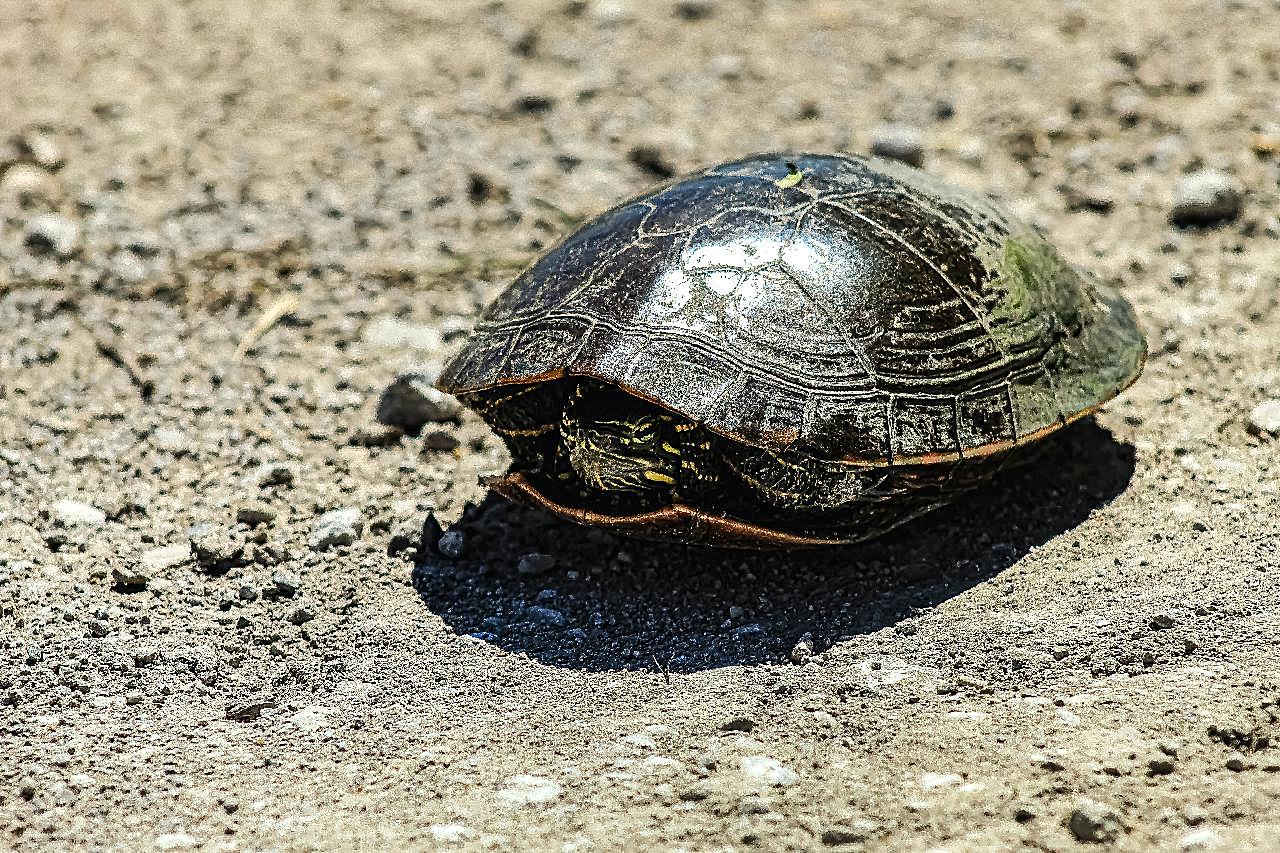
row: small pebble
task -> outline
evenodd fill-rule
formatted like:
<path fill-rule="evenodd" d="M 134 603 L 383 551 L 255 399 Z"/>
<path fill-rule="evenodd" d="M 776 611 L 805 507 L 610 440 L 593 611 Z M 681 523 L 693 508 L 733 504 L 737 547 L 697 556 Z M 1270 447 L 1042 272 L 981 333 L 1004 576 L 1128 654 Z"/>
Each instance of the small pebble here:
<path fill-rule="evenodd" d="M 1131 127 L 1141 120 L 1148 108 L 1146 97 L 1138 89 L 1127 87 L 1120 87 L 1113 92 L 1110 98 L 1110 109 L 1119 119 L 1124 126 Z"/>
<path fill-rule="evenodd" d="M 1081 841 L 1103 843 L 1111 843 L 1118 838 L 1122 830 L 1118 814 L 1110 807 L 1091 799 L 1082 799 L 1068 820 L 1068 827 L 1075 837 Z"/>
<path fill-rule="evenodd" d="M 805 633 L 795 644 L 789 653 L 789 657 L 792 662 L 797 665 L 803 665 L 811 660 L 814 654 L 813 638 L 811 633 Z"/>
<path fill-rule="evenodd" d="M 628 158 L 632 164 L 654 177 L 664 179 L 672 177 L 676 170 L 663 153 L 661 149 L 653 145 L 642 144 L 632 147 L 628 153 Z"/>
<path fill-rule="evenodd" d="M 111 571 L 112 575 L 113 585 L 118 591 L 125 591 L 140 590 L 145 588 L 150 579 L 148 575 L 135 568 L 129 568 L 113 567 Z"/>
<path fill-rule="evenodd" d="M 755 722 L 751 717 L 745 716 L 735 716 L 728 719 L 721 724 L 720 729 L 724 731 L 749 732 L 753 730 L 755 726 Z"/>
<path fill-rule="evenodd" d="M 546 113 L 554 108 L 556 101 L 554 97 L 543 93 L 534 92 L 520 95 L 516 98 L 513 105 L 515 110 L 525 113 L 534 114 Z"/>
<path fill-rule="evenodd" d="M 562 792 L 562 786 L 550 779 L 522 774 L 509 777 L 497 794 L 498 798 L 513 806 L 523 806 L 548 803 L 558 798 Z"/>
<path fill-rule="evenodd" d="M 1241 208 L 1241 194 L 1238 183 L 1232 176 L 1217 170 L 1202 170 L 1183 176 L 1175 186 L 1172 206 L 1169 217 L 1172 222 L 1179 225 L 1211 224 L 1236 218 Z"/>
<path fill-rule="evenodd" d="M 238 507 L 236 513 L 236 522 L 252 526 L 264 524 L 268 524 L 274 521 L 277 515 L 275 510 L 268 505 L 260 501 L 247 501 Z"/>
<path fill-rule="evenodd" d="M 1170 266 L 1169 277 L 1172 282 L 1180 285 L 1185 284 L 1191 280 L 1194 275 L 1194 271 L 1190 265 L 1184 262 L 1179 261 Z"/>
<path fill-rule="evenodd" d="M 56 179 L 43 169 L 27 164 L 15 164 L 5 171 L 0 182 L 0 196 L 17 199 L 22 203 L 28 203 L 39 200 L 52 202 L 61 196 L 60 188 Z"/>
<path fill-rule="evenodd" d="M 1176 764 L 1173 758 L 1167 755 L 1162 754 L 1151 758 L 1147 761 L 1148 771 L 1148 775 L 1165 775 L 1172 774 L 1176 768 Z"/>
<path fill-rule="evenodd" d="M 27 228 L 24 240 L 25 244 L 34 251 L 51 253 L 61 258 L 67 258 L 75 253 L 80 244 L 80 227 L 73 221 L 63 216 L 55 214 L 43 214 L 32 219 Z"/>
<path fill-rule="evenodd" d="M 461 558 L 465 550 L 466 535 L 460 530 L 451 529 L 442 533 L 435 547 L 439 554 L 449 559 L 457 559 Z"/>
<path fill-rule="evenodd" d="M 1234 772 L 1240 772 L 1246 769 L 1247 765 L 1246 760 L 1243 754 L 1237 751 L 1233 751 L 1228 756 L 1225 762 L 1226 768 Z"/>
<path fill-rule="evenodd" d="M 189 533 L 190 550 L 200 567 L 220 569 L 239 559 L 243 552 L 245 545 L 244 539 L 236 533 L 216 525 L 203 524 L 194 526 Z"/>
<path fill-rule="evenodd" d="M 460 442 L 454 434 L 446 430 L 435 429 L 425 432 L 423 438 L 424 446 L 428 449 L 435 451 L 447 452 L 452 451 L 460 446 Z"/>
<path fill-rule="evenodd" d="M 47 133 L 32 130 L 24 134 L 21 141 L 23 146 L 36 164 L 45 170 L 55 170 L 62 166 L 65 161 L 62 153 L 56 141 Z"/>
<path fill-rule="evenodd" d="M 314 619 L 316 614 L 309 609 L 304 607 L 299 607 L 289 614 L 288 621 L 296 626 L 300 626 Z"/>
<path fill-rule="evenodd" d="M 252 477 L 259 487 L 284 486 L 292 485 L 296 479 L 296 468 L 291 464 L 279 462 L 271 462 L 260 465 Z"/>
<path fill-rule="evenodd" d="M 403 436 L 403 431 L 399 426 L 377 425 L 357 427 L 350 435 L 348 443 L 353 446 L 376 448 L 392 447 L 398 444 Z"/>
<path fill-rule="evenodd" d="M 344 507 L 327 512 L 315 521 L 308 539 L 308 545 L 313 550 L 322 551 L 330 548 L 352 544 L 362 535 L 364 528 L 364 519 L 360 509 L 353 507 Z"/>
<path fill-rule="evenodd" d="M 1150 627 L 1156 630 L 1162 630 L 1174 627 L 1176 620 L 1174 616 L 1168 613 L 1159 613 L 1152 617 L 1150 621 Z"/>
<path fill-rule="evenodd" d="M 192 447 L 192 441 L 184 431 L 168 425 L 158 427 L 152 432 L 151 441 L 154 447 L 159 450 L 177 455 L 181 455 L 190 451 Z"/>
<path fill-rule="evenodd" d="M 674 7 L 675 15 L 686 21 L 699 21 L 707 19 L 714 15 L 718 4 L 715 0 L 679 0 Z"/>
<path fill-rule="evenodd" d="M 453 823 L 446 824 L 433 824 L 428 827 L 428 831 L 433 841 L 439 844 L 458 844 L 473 839 L 476 835 L 475 831 L 465 825 Z"/>
<path fill-rule="evenodd" d="M 291 575 L 283 573 L 277 573 L 272 576 L 272 583 L 275 591 L 279 596 L 287 598 L 291 597 L 297 593 L 301 587 L 301 581 L 297 578 Z"/>
<path fill-rule="evenodd" d="M 1076 210 L 1086 210 L 1102 214 L 1108 213 L 1115 207 L 1115 199 L 1111 191 L 1101 185 L 1087 184 L 1083 186 L 1066 186 L 1063 191 L 1069 209 Z"/>
<path fill-rule="evenodd" d="M 544 553 L 531 553 L 522 556 L 519 560 L 516 567 L 517 573 L 523 575 L 541 575 L 556 567 L 556 558 L 552 555 Z"/>
<path fill-rule="evenodd" d="M 380 423 L 401 428 L 408 432 L 417 433 L 426 423 L 456 421 L 461 415 L 461 406 L 455 398 L 436 389 L 433 384 L 436 378 L 433 371 L 410 370 L 401 373 L 384 390 L 378 402 L 377 419 Z"/>
<path fill-rule="evenodd" d="M 566 618 L 560 611 L 553 609 L 540 606 L 531 606 L 526 611 L 526 615 L 529 621 L 535 624 L 547 625 L 554 627 L 563 627 L 566 623 Z"/>
<path fill-rule="evenodd" d="M 761 755 L 745 756 L 739 759 L 739 765 L 740 769 L 746 777 L 772 787 L 785 787 L 795 784 L 799 778 L 797 774 L 776 759 Z"/>
<path fill-rule="evenodd" d="M 1280 436 L 1280 399 L 1270 399 L 1257 404 L 1250 412 L 1248 418 L 1250 431 L 1258 435 Z"/>
<path fill-rule="evenodd" d="M 242 722 L 247 722 L 259 719 L 263 711 L 276 708 L 278 703 L 273 696 L 256 695 L 244 700 L 230 703 L 226 706 L 224 711 L 226 719 Z"/>
<path fill-rule="evenodd" d="M 919 130 L 911 126 L 899 124 L 883 124 L 872 130 L 871 152 L 878 156 L 900 161 L 916 167 L 922 166 L 924 155 L 924 145 L 922 136 Z"/>
<path fill-rule="evenodd" d="M 260 595 L 258 588 L 252 585 L 245 584 L 240 586 L 237 594 L 240 601 L 247 602 L 257 601 Z"/>
<path fill-rule="evenodd" d="M 97 527 L 106 521 L 106 514 L 99 509 L 86 503 L 72 500 L 61 500 L 54 503 L 50 509 L 50 515 L 55 522 L 64 527 Z"/>
<path fill-rule="evenodd" d="M 730 80 L 736 80 L 742 76 L 745 66 L 744 58 L 738 54 L 725 54 L 714 55 L 709 62 L 708 67 L 711 73 L 720 78 Z"/>
<path fill-rule="evenodd" d="M 821 833 L 821 840 L 824 845 L 833 847 L 860 844 L 871 838 L 880 825 L 875 822 L 865 819 L 859 819 L 843 825 L 829 827 Z"/>
<path fill-rule="evenodd" d="M 192 849 L 201 846 L 201 841 L 188 833 L 182 832 L 175 832 L 159 835 L 154 838 L 152 844 L 155 849 L 162 851 Z"/>
<path fill-rule="evenodd" d="M 961 142 L 956 149 L 956 156 L 963 162 L 972 167 L 979 167 L 983 165 L 987 155 L 987 150 L 983 140 L 976 138 L 970 138 Z"/>
<path fill-rule="evenodd" d="M 144 701 L 144 695 L 138 691 L 130 691 L 126 693 L 125 698 L 126 705 L 133 706 L 140 704 Z"/>
<path fill-rule="evenodd" d="M 1211 828 L 1205 827 L 1186 833 L 1179 841 L 1179 848 L 1184 851 L 1196 851 L 1222 849 L 1222 837 Z"/>
<path fill-rule="evenodd" d="M 634 19 L 627 0 L 597 0 L 589 5 L 589 12 L 594 22 L 599 26 L 603 28 L 613 27 L 627 22 Z M 580 4 L 586 7 L 587 3 L 583 0 Z"/>
<path fill-rule="evenodd" d="M 1182 816 L 1185 823 L 1189 826 L 1196 826 L 1208 819 L 1209 815 L 1208 810 L 1196 805 L 1192 804 L 1183 807 L 1182 812 Z"/>

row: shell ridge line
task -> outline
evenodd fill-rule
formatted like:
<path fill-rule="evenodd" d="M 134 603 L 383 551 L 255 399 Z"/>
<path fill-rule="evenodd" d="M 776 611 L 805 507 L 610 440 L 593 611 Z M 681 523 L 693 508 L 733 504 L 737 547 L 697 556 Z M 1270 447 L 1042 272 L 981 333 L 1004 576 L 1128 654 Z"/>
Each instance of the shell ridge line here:
<path fill-rule="evenodd" d="M 719 410 L 722 401 L 730 396 L 730 392 L 736 390 L 738 386 L 745 386 L 744 377 L 749 373 L 749 369 L 742 365 L 738 365 L 732 376 L 716 391 L 715 395 L 704 407 L 705 411 L 712 412 Z"/>
<path fill-rule="evenodd" d="M 1004 386 L 1005 394 L 1005 400 L 1009 415 L 1009 421 L 1011 432 L 1011 440 L 1015 446 L 1019 443 L 1019 431 L 1017 421 L 1016 407 L 1014 402 L 1011 377 L 1005 380 Z"/>
<path fill-rule="evenodd" d="M 1062 401 L 1058 388 L 1058 383 L 1046 365 L 1041 362 L 1041 369 L 1049 385 L 1051 391 L 1053 395 L 1058 416 L 1059 423 L 1064 426 L 1069 422 Z"/>
<path fill-rule="evenodd" d="M 873 387 L 878 387 L 878 376 L 866 353 L 859 345 L 847 327 L 839 318 L 834 308 L 807 288 L 799 276 L 783 258 L 784 251 L 800 236 L 803 218 L 812 210 L 813 205 L 809 205 L 800 214 L 793 225 L 784 227 L 789 233 L 784 232 L 777 262 L 780 270 L 812 304 L 822 312 L 836 333 L 842 337 L 848 348 L 848 353 L 858 360 L 860 366 L 872 380 Z"/>
<path fill-rule="evenodd" d="M 777 369 L 765 374 L 800 386 L 811 392 L 839 399 L 865 400 L 882 393 L 889 393 L 888 388 L 882 386 L 878 388 L 864 382 L 844 385 L 820 384 L 812 381 L 810 374 Z M 477 327 L 476 333 L 501 337 L 505 331 L 524 329 L 529 323 L 552 322 L 558 320 L 573 320 L 583 323 L 598 322 L 600 326 L 616 333 L 624 332 L 629 330 L 613 320 L 591 312 L 582 311 L 576 312 L 553 311 L 492 326 Z M 969 393 L 999 388 L 1009 375 L 1020 377 L 1029 371 L 1039 370 L 1033 357 L 1010 365 L 1004 365 L 954 374 L 947 380 L 948 384 L 962 384 L 973 377 L 999 372 L 999 379 L 989 383 L 982 382 L 964 390 Z M 704 348 L 708 344 L 695 333 L 659 325 L 634 323 L 632 329 L 679 339 Z M 939 377 L 931 376 L 912 383 L 910 376 L 894 376 L 895 380 L 904 389 L 912 386 L 937 387 Z M 742 364 L 736 353 L 712 347 L 710 351 L 733 363 Z M 951 392 L 934 394 L 922 393 L 920 397 L 934 400 L 949 399 Z M 882 381 L 889 377 L 883 373 L 879 376 Z"/>
<path fill-rule="evenodd" d="M 886 395 L 884 409 L 886 428 L 886 439 L 885 456 L 886 464 L 891 467 L 894 465 L 894 448 L 896 437 L 896 431 L 894 427 L 894 420 L 895 396 L 891 393 Z"/>
<path fill-rule="evenodd" d="M 955 444 L 957 456 L 963 460 L 965 450 L 960 428 L 961 419 L 960 408 L 960 396 L 955 394 L 952 398 L 952 427 L 955 438 Z M 954 470 L 950 473 L 954 474 Z"/>
<path fill-rule="evenodd" d="M 571 356 L 566 356 L 564 360 L 568 364 L 572 364 L 577 362 L 586 348 L 599 325 L 599 320 L 594 320 L 579 334 L 577 345 Z"/>
<path fill-rule="evenodd" d="M 842 204 L 829 202 L 827 203 L 863 221 L 899 244 L 938 275 L 944 282 L 961 300 L 982 326 L 996 348 L 1006 359 L 1010 358 L 1009 354 L 994 334 L 983 311 L 969 299 L 945 271 L 940 268 L 931 260 L 897 233 L 870 217 Z"/>
<path fill-rule="evenodd" d="M 523 328 L 516 328 L 510 336 L 504 351 L 502 359 L 499 363 L 495 373 L 500 376 L 506 372 L 510 365 L 510 362 L 519 341 L 523 335 Z"/>
<path fill-rule="evenodd" d="M 625 357 L 618 369 L 622 381 L 629 381 L 635 370 L 635 362 L 653 342 L 653 335 L 647 332 L 640 340 L 634 351 Z M 615 346 L 608 349 L 602 356 L 602 360 L 617 353 L 619 348 Z"/>
<path fill-rule="evenodd" d="M 750 212 L 765 214 L 771 217 L 787 216 L 810 203 L 806 201 L 797 203 L 785 208 L 777 209 L 770 209 L 756 205 L 744 204 L 734 205 L 719 211 L 705 219 L 693 224 L 669 230 L 655 231 L 638 231 L 638 236 L 643 238 L 660 237 L 668 237 L 689 235 L 701 228 L 711 225 L 732 214 Z"/>
<path fill-rule="evenodd" d="M 796 287 L 825 317 L 833 329 L 844 341 L 848 349 L 848 353 L 858 360 L 859 365 L 872 380 L 872 387 L 878 388 L 879 379 L 874 368 L 851 334 L 849 330 L 836 316 L 834 308 L 811 292 L 785 262 L 778 261 L 777 265 L 782 274 L 793 283 Z"/>

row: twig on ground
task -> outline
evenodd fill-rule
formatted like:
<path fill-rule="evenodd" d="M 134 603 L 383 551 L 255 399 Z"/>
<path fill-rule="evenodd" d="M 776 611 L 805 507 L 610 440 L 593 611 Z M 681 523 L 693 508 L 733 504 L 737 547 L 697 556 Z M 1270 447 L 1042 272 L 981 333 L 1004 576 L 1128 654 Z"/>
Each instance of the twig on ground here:
<path fill-rule="evenodd" d="M 238 346 L 234 357 L 234 361 L 240 361 L 262 336 L 284 317 L 296 310 L 300 303 L 299 297 L 292 294 L 285 294 L 272 301 L 265 309 L 253 327 L 241 340 Z"/>
<path fill-rule="evenodd" d="M 93 340 L 98 353 L 109 362 L 124 372 L 144 402 L 149 402 L 155 388 L 154 381 L 145 377 L 135 358 L 118 344 L 114 336 L 109 337 L 98 332 L 81 319 L 77 322 Z"/>

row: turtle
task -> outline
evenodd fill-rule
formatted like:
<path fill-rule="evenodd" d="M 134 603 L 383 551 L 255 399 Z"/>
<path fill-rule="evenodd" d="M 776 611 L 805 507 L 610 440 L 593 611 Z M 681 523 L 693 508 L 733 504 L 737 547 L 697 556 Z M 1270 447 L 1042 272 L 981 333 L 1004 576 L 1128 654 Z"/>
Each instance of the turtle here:
<path fill-rule="evenodd" d="M 1132 306 L 1112 287 L 1064 259 L 1039 232 L 984 195 L 949 183 L 897 161 L 846 154 L 775 153 L 747 157 L 669 180 L 598 215 L 537 258 L 484 310 L 467 342 L 444 367 L 436 385 L 474 411 L 503 439 L 511 455 L 510 470 L 486 482 L 495 492 L 569 519 L 647 538 L 754 548 L 815 546 L 867 540 L 961 496 L 1007 466 L 1028 460 L 1045 437 L 1094 412 L 1138 378 L 1147 350 Z"/>

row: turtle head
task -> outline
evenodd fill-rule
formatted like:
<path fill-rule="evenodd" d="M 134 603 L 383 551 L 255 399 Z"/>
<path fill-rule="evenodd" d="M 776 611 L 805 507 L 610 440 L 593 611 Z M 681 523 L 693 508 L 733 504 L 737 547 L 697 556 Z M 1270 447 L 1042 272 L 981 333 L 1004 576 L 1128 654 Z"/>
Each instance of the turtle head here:
<path fill-rule="evenodd" d="M 560 432 L 569 463 L 580 481 L 591 489 L 608 492 L 651 493 L 655 491 L 671 492 L 675 487 L 680 469 L 680 453 L 677 445 L 671 440 L 674 429 L 673 418 L 652 406 L 616 388 L 584 382 L 577 385 L 566 406 Z"/>

